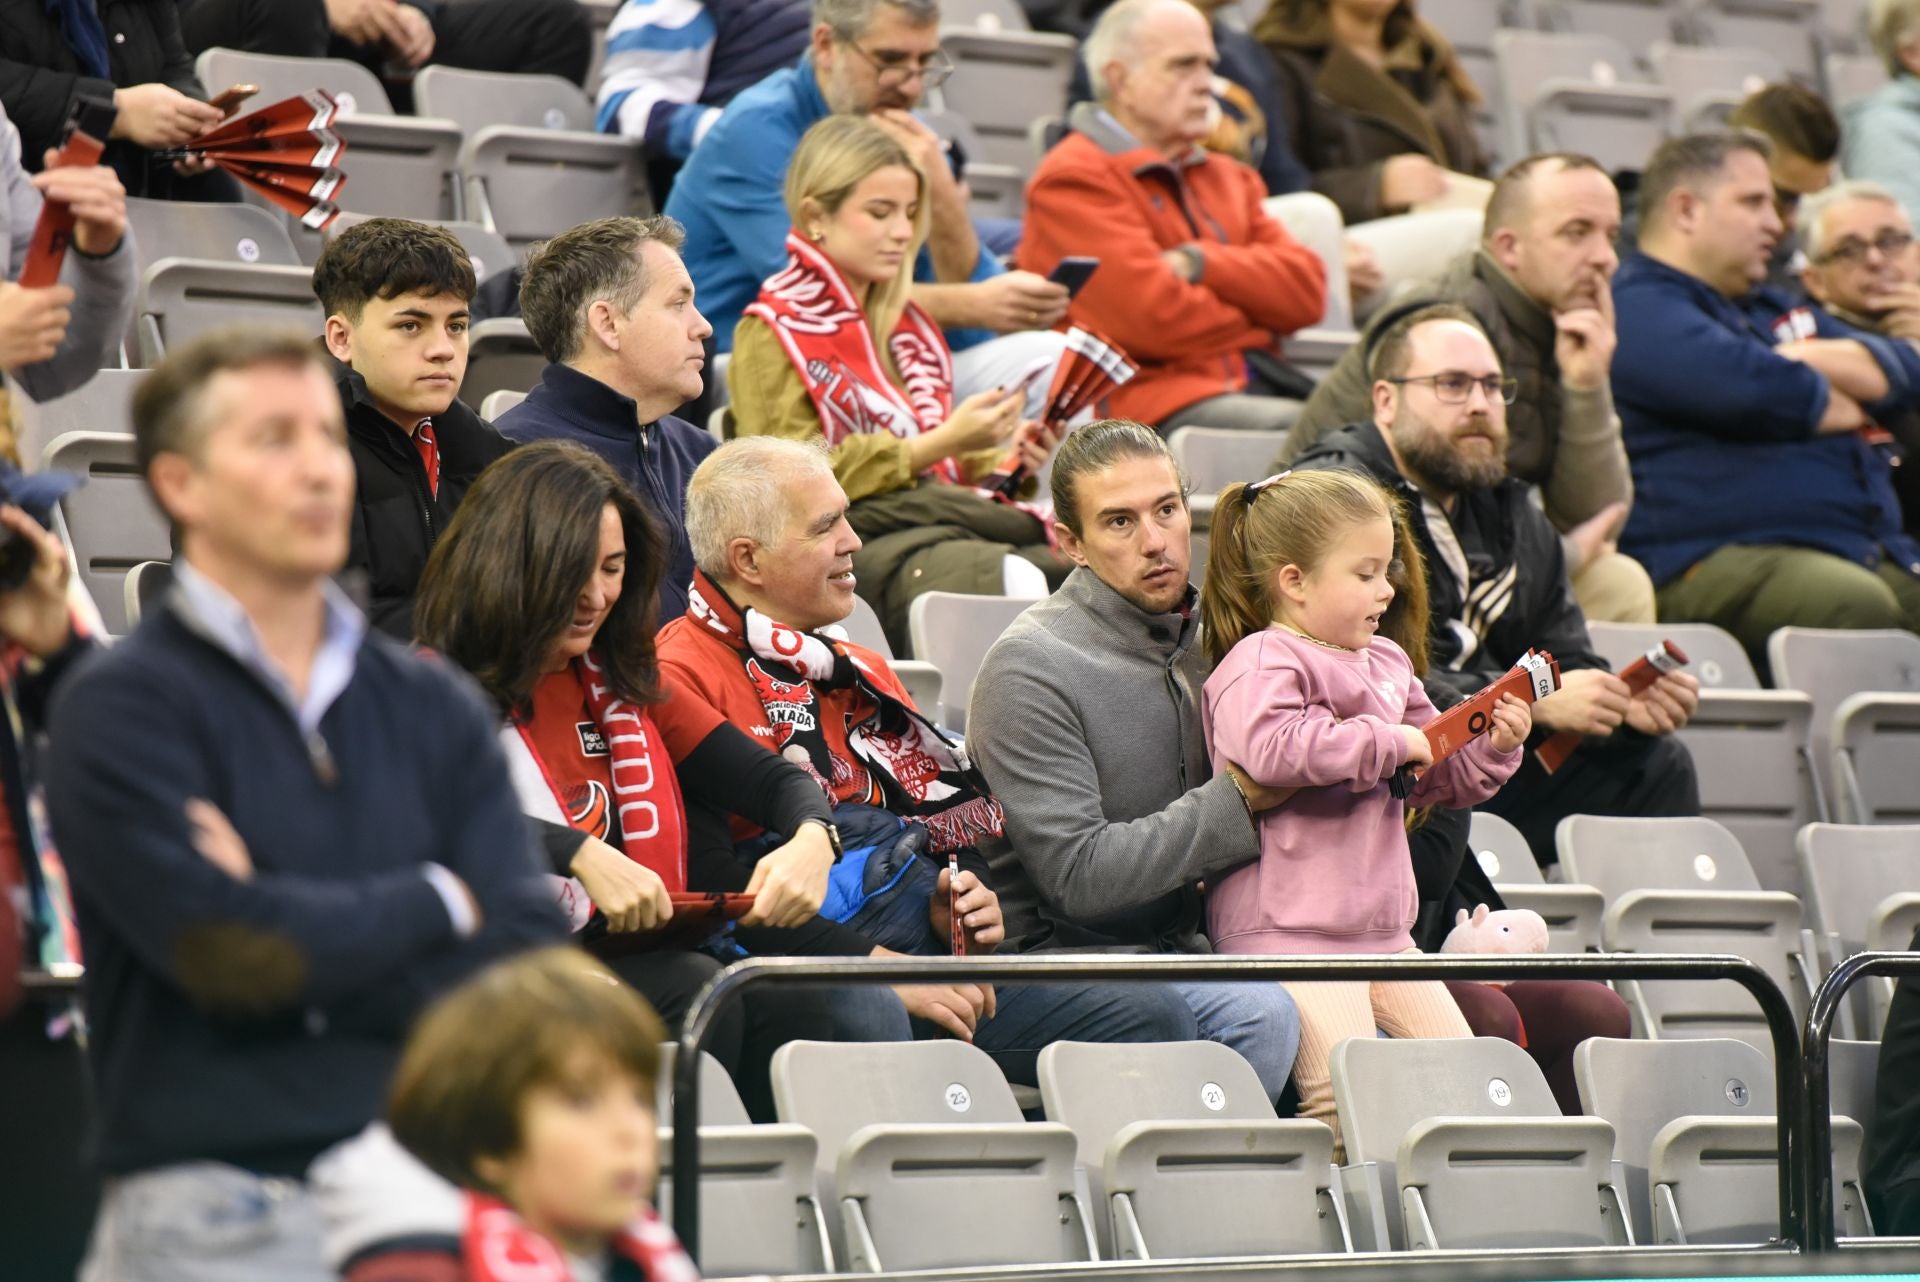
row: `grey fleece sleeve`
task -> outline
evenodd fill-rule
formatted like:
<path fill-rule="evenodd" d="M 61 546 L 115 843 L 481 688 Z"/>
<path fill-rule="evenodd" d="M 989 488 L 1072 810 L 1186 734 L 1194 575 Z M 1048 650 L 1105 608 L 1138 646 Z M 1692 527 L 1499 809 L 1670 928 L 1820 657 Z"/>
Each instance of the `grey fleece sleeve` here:
<path fill-rule="evenodd" d="M 76 291 L 67 333 L 58 351 L 45 361 L 7 371 L 29 397 L 41 402 L 69 393 L 86 383 L 99 368 L 118 363 L 118 347 L 129 325 L 134 304 L 134 252 L 130 227 L 112 253 L 91 258 L 70 247 L 62 266 L 61 281 Z M 0 241 L 6 245 L 7 279 L 15 279 L 21 272 L 43 201 L 22 167 L 19 132 L 0 114 L 0 188 L 5 204 L 0 214 Z"/>
<path fill-rule="evenodd" d="M 1184 886 L 1257 857 L 1257 839 L 1245 805 L 1231 781 L 1222 776 L 1191 790 L 1160 812 L 1131 822 L 1110 822 L 1105 816 L 1099 772 L 1091 758 L 1081 712 L 1041 646 L 1002 642 L 976 680 L 968 718 L 968 744 L 1005 811 L 1010 845 L 1041 898 L 1059 918 L 1093 922 L 1136 908 Z M 1175 754 L 1177 746 L 1141 744 L 1142 751 Z M 1107 715 L 1125 715 L 1117 706 Z"/>
<path fill-rule="evenodd" d="M 1546 514 L 1556 529 L 1565 532 L 1596 515 L 1607 505 L 1617 501 L 1631 504 L 1633 491 L 1629 463 L 1615 415 L 1610 389 L 1605 381 L 1596 389 L 1578 389 L 1563 385 L 1563 410 L 1552 470 L 1542 494 Z"/>

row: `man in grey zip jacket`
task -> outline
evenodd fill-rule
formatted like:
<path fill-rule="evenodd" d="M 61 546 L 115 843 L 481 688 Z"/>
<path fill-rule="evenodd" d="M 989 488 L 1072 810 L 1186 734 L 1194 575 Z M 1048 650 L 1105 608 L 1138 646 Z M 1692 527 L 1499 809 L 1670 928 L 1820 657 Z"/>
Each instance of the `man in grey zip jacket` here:
<path fill-rule="evenodd" d="M 967 741 L 1006 813 L 1007 838 L 984 843 L 1004 915 L 1008 949 L 1021 951 L 1204 952 L 1198 883 L 1258 856 L 1252 812 L 1278 803 L 1234 768 L 1214 777 L 1201 731 L 1199 693 L 1206 674 L 1189 580 L 1190 522 L 1182 480 L 1164 442 L 1152 428 L 1119 419 L 1088 423 L 1062 443 L 1053 463 L 1052 486 L 1059 551 L 1078 566 L 1059 590 L 1021 615 L 989 652 L 973 685 Z M 1266 981 L 1180 984 L 1205 1036 L 1240 1051 L 1276 1099 L 1290 1070 L 1299 1035 L 1298 1016 L 1282 987 Z"/>
<path fill-rule="evenodd" d="M 116 363 L 117 347 L 130 322 L 134 289 L 134 257 L 125 223 L 125 192 L 116 176 L 107 167 L 56 169 L 30 179 L 23 165 L 21 135 L 0 107 L 0 281 L 11 282 L 20 276 L 47 191 L 72 203 L 78 223 L 57 287 L 73 291 L 67 304 L 46 291 L 23 291 L 8 283 L 0 283 L 0 350 L 12 349 L 16 326 L 35 329 L 53 349 L 50 355 L 18 362 L 0 359 L 0 367 L 35 401 L 49 400 L 79 388 L 101 367 Z M 55 312 L 69 313 L 64 327 L 59 326 Z"/>

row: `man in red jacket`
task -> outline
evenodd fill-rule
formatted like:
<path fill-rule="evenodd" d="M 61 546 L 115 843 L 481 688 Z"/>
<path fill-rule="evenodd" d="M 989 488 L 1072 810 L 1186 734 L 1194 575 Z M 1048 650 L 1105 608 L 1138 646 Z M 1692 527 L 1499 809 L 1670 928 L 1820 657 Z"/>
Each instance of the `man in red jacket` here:
<path fill-rule="evenodd" d="M 1139 365 L 1139 375 L 1112 395 L 1111 413 L 1171 429 L 1188 424 L 1279 431 L 1296 417 L 1300 402 L 1284 398 L 1286 372 L 1274 364 L 1280 336 L 1318 321 L 1325 311 L 1324 265 L 1261 209 L 1266 186 L 1252 167 L 1199 146 L 1209 131 L 1214 43 L 1206 18 L 1184 0 L 1120 0 L 1105 11 L 1083 47 L 1098 101 L 1077 106 L 1069 119 L 1073 132 L 1045 156 L 1029 185 L 1019 266 L 1045 274 L 1064 256 L 1096 253 L 1103 262 L 1070 308 L 1069 319 L 1113 337 Z"/>

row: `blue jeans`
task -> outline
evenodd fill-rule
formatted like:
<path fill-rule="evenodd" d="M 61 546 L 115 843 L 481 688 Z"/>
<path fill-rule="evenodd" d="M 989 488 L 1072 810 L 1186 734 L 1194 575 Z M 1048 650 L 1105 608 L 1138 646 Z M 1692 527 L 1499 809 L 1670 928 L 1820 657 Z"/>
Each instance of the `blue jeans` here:
<path fill-rule="evenodd" d="M 1134 983 L 1102 985 L 995 985 L 996 1013 L 975 1030 L 974 1044 L 992 1056 L 1010 1082 L 1037 1086 L 1037 1056 L 1046 1045 L 1059 1041 L 1114 1043 L 1192 1040 L 1202 1035 L 1186 1002 L 1172 985 Z M 947 1035 L 922 1021 L 915 1021 L 916 1033 L 938 1036 Z"/>
<path fill-rule="evenodd" d="M 1183 996 L 1197 1021 L 1199 1038 L 1221 1043 L 1240 1053 L 1253 1067 L 1270 1099 L 1277 1101 L 1287 1083 L 1300 1042 L 1300 1018 L 1291 997 L 1280 984 L 1269 980 L 1214 982 L 1179 982 L 1169 985 Z"/>
<path fill-rule="evenodd" d="M 302 1181 L 264 1176 L 214 1162 L 189 1162 L 107 1180 L 88 1255 L 79 1275 L 82 1282 L 251 1282 L 268 1278 L 286 1282 L 328 1282 L 337 1275 L 323 1260 L 321 1219 L 310 1191 Z"/>

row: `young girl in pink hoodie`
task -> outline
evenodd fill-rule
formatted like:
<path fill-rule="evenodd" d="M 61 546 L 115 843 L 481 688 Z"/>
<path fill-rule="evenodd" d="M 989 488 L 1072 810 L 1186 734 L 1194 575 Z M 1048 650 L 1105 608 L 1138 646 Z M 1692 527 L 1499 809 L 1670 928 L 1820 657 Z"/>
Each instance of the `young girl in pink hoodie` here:
<path fill-rule="evenodd" d="M 1261 856 L 1211 885 L 1207 897 L 1207 930 L 1220 953 L 1411 953 L 1417 898 L 1405 826 L 1408 806 L 1472 806 L 1491 797 L 1516 768 L 1532 721 L 1527 704 L 1508 695 L 1494 708 L 1492 730 L 1437 766 L 1421 727 L 1436 716 L 1405 649 L 1378 632 L 1398 586 L 1405 597 L 1392 622 L 1409 644 L 1423 644 L 1426 630 L 1425 576 L 1420 553 L 1391 495 L 1365 476 L 1345 471 L 1305 471 L 1223 490 L 1216 510 L 1201 605 L 1208 649 L 1217 666 L 1203 688 L 1203 724 L 1216 770 L 1231 760 L 1264 788 L 1295 790 L 1286 802 L 1257 816 Z M 1286 983 L 1301 1016 L 1302 1038 L 1293 1073 L 1304 1113 L 1339 1130 L 1330 1082 L 1329 1053 L 1345 1037 L 1373 1037 L 1376 1026 L 1395 1037 L 1468 1037 L 1470 1029 L 1439 982 Z M 1392 796 L 1388 781 L 1401 766 L 1428 767 L 1405 802 Z"/>

